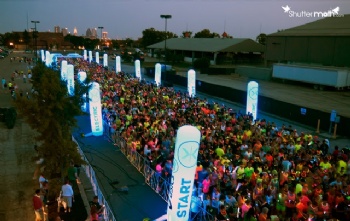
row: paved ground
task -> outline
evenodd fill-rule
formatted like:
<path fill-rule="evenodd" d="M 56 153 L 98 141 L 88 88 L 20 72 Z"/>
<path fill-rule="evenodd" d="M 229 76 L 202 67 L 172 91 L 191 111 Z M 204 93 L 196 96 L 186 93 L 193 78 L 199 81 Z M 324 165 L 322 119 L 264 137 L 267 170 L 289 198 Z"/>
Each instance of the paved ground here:
<path fill-rule="evenodd" d="M 14 221 L 35 220 L 32 203 L 32 199 L 35 189 L 39 188 L 39 184 L 37 179 L 33 180 L 33 175 L 35 168 L 33 157 L 35 156 L 34 146 L 35 142 L 33 138 L 34 133 L 28 125 L 19 117 L 14 128 L 10 130 L 6 128 L 4 124 L 0 121 L 0 167 L 2 168 L 0 171 L 0 200 L 0 221 Z M 16 61 L 10 62 L 10 57 L 14 57 L 31 56 L 27 54 L 13 53 L 8 57 L 0 61 L 0 79 L 5 78 L 8 83 L 11 79 L 11 75 L 15 70 L 22 71 L 26 73 L 28 68 L 28 64 L 23 62 Z M 76 191 L 76 198 L 72 213 L 65 216 L 65 221 L 84 221 L 87 217 L 87 213 L 82 198 L 78 189 Z M 8 89 L 4 90 L 0 87 L 0 107 L 8 107 L 12 106 L 12 98 Z M 22 90 L 24 94 L 31 89 L 30 83 L 24 83 L 22 78 L 18 77 L 14 81 L 18 86 L 18 91 Z M 83 173 L 81 179 L 85 179 Z M 93 196 L 89 197 L 91 201 Z M 81 185 L 82 191 L 84 189 Z"/>
<path fill-rule="evenodd" d="M 35 165 L 32 159 L 35 153 L 33 148 L 34 144 L 33 135 L 33 131 L 20 119 L 18 119 L 14 128 L 10 130 L 6 128 L 4 124 L 0 122 L 0 168 L 1 166 L 0 175 L 0 205 L 0 220 L 9 220 L 13 221 L 34 220 L 34 214 L 31 199 L 34 193 L 34 190 L 39 187 L 38 181 L 32 179 Z M 11 63 L 9 57 L 6 58 L 0 61 L 0 78 L 5 78 L 7 82 L 10 80 L 11 74 L 14 70 L 23 71 L 27 70 L 27 64 L 16 61 Z M 0 107 L 10 107 L 12 100 L 8 89 L 4 90 L 0 87 Z M 22 79 L 17 78 L 14 82 L 18 84 L 20 90 L 30 90 L 30 85 L 23 83 Z M 10 56 L 21 56 L 20 54 L 14 53 Z"/>

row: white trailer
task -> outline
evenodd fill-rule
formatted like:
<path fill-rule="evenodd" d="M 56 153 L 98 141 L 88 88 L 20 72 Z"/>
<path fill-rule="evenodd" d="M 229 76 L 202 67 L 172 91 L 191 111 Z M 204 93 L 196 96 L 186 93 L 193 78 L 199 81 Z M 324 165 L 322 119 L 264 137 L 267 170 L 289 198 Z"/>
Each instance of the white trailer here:
<path fill-rule="evenodd" d="M 350 86 L 350 72 L 348 69 L 342 68 L 315 66 L 284 64 L 277 63 L 273 65 L 273 70 L 272 77 L 282 79 L 303 82 L 313 84 L 315 88 L 319 88 L 322 89 L 326 86 L 334 87 L 338 89 L 342 89 Z"/>

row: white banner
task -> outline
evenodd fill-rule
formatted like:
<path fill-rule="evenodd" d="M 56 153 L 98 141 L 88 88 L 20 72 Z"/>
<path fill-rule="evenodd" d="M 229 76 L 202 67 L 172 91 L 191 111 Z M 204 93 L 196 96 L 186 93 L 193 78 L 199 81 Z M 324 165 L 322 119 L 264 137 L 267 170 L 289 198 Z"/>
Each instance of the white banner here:
<path fill-rule="evenodd" d="M 95 62 L 99 64 L 99 52 L 96 52 L 95 55 Z"/>
<path fill-rule="evenodd" d="M 121 71 L 121 57 L 120 56 L 116 56 L 116 66 L 115 70 L 116 68 L 116 73 L 122 72 Z"/>
<path fill-rule="evenodd" d="M 246 114 L 252 114 L 253 118 L 253 120 L 256 120 L 258 111 L 258 90 L 259 86 L 257 82 L 253 81 L 250 81 L 247 86 L 247 101 L 246 110 Z"/>
<path fill-rule="evenodd" d="M 155 66 L 155 82 L 157 86 L 160 86 L 161 84 L 161 64 L 157 63 Z"/>
<path fill-rule="evenodd" d="M 41 61 L 44 62 L 45 60 L 45 51 L 44 50 L 40 50 L 41 54 Z"/>
<path fill-rule="evenodd" d="M 50 67 L 52 62 L 50 52 L 48 51 L 46 51 L 45 58 L 45 65 L 48 67 Z"/>
<path fill-rule="evenodd" d="M 86 81 L 87 76 L 86 72 L 80 71 L 79 73 L 78 71 L 78 76 L 77 76 L 80 83 L 84 83 L 85 79 Z M 88 111 L 87 110 L 86 95 L 87 94 L 83 94 L 82 97 L 82 98 L 84 101 L 84 102 L 81 107 L 81 110 L 84 112 Z"/>
<path fill-rule="evenodd" d="M 196 95 L 196 72 L 192 69 L 191 68 L 188 72 L 188 77 L 187 75 L 188 81 L 188 88 L 187 88 L 189 96 L 191 97 L 195 97 Z"/>
<path fill-rule="evenodd" d="M 141 79 L 141 72 L 140 61 L 139 60 L 135 60 L 135 73 L 136 79 L 137 77 L 140 81 Z"/>
<path fill-rule="evenodd" d="M 195 171 L 197 164 L 197 159 L 199 150 L 200 136 L 201 138 L 200 132 L 195 126 L 186 125 L 179 128 L 177 134 L 174 152 L 173 166 L 169 194 L 168 208 L 167 213 L 168 217 L 168 221 L 188 221 L 189 219 L 190 208 L 195 175 Z"/>
<path fill-rule="evenodd" d="M 89 51 L 89 62 L 91 63 L 93 60 L 92 51 Z"/>
<path fill-rule="evenodd" d="M 71 96 L 75 95 L 74 94 L 74 66 L 69 64 L 68 66 L 67 64 L 67 84 L 68 94 Z"/>
<path fill-rule="evenodd" d="M 100 136 L 103 135 L 103 130 L 102 113 L 101 102 L 100 91 L 100 87 L 98 83 L 94 82 L 93 82 L 89 91 L 89 96 L 90 102 L 89 100 L 90 117 L 91 123 L 92 135 L 96 136 Z"/>
<path fill-rule="evenodd" d="M 104 67 L 108 67 L 108 56 L 109 55 L 105 54 L 103 56 L 103 65 Z"/>
<path fill-rule="evenodd" d="M 66 60 L 62 60 L 61 63 L 61 79 L 65 81 L 67 80 L 67 66 L 68 64 Z"/>
<path fill-rule="evenodd" d="M 87 50 L 84 50 L 83 53 L 83 59 L 86 60 L 87 60 Z"/>

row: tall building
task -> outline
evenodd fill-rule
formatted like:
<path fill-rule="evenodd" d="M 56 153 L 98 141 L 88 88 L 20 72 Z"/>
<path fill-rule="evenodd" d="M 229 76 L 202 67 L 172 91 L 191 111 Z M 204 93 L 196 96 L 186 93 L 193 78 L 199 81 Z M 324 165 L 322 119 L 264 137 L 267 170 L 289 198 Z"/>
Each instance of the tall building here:
<path fill-rule="evenodd" d="M 73 35 L 75 36 L 79 35 L 78 34 L 77 28 L 75 27 L 74 26 Z"/>
<path fill-rule="evenodd" d="M 88 38 L 92 38 L 93 39 L 97 38 L 97 33 L 96 28 L 88 28 L 86 31 L 86 37 Z"/>
<path fill-rule="evenodd" d="M 108 32 L 102 32 L 102 39 L 106 40 L 107 38 L 108 40 Z"/>
<path fill-rule="evenodd" d="M 91 29 L 92 35 L 93 38 L 97 38 L 97 29 L 95 28 L 93 28 Z"/>
<path fill-rule="evenodd" d="M 68 28 L 62 28 L 62 32 L 63 36 L 64 36 L 68 35 Z"/>
<path fill-rule="evenodd" d="M 89 38 L 92 36 L 92 33 L 90 28 L 89 27 L 86 31 L 86 32 L 85 36 Z"/>
<path fill-rule="evenodd" d="M 54 26 L 54 33 L 60 33 L 61 31 L 60 26 Z"/>

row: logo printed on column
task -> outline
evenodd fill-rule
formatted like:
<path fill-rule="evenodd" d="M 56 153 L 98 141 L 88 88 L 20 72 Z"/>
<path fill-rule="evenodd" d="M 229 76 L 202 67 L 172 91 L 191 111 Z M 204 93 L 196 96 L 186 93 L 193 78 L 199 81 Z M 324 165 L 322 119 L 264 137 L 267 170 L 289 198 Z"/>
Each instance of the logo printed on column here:
<path fill-rule="evenodd" d="M 179 163 L 181 163 L 181 165 L 187 168 L 190 168 L 197 164 L 198 145 L 199 146 L 198 142 L 192 141 L 188 141 L 190 142 L 185 142 L 179 145 L 178 152 L 177 152 Z"/>

